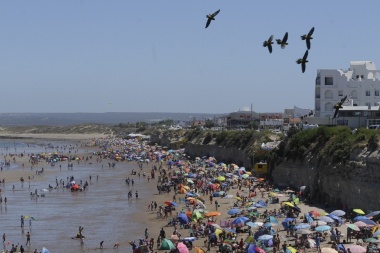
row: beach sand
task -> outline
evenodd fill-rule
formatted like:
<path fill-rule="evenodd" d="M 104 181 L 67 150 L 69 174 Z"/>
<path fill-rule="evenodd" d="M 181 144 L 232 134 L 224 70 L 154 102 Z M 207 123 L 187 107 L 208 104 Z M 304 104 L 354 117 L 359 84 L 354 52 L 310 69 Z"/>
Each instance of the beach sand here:
<path fill-rule="evenodd" d="M 104 204 L 100 201 L 107 196 L 107 192 L 112 196 L 106 205 L 110 206 L 108 214 L 101 214 L 93 219 L 87 219 L 95 214 L 94 206 L 83 210 L 83 216 L 82 226 L 84 226 L 87 237 L 82 247 L 67 235 L 71 232 L 64 227 L 51 230 L 51 233 L 59 234 L 55 237 L 63 241 L 64 245 L 74 245 L 63 250 L 59 248 L 50 248 L 50 252 L 115 252 L 112 248 L 115 243 L 121 243 L 117 252 L 133 252 L 128 242 L 144 237 L 144 230 L 148 227 L 149 238 L 154 238 L 155 244 L 160 231 L 163 227 L 168 238 L 173 232 L 175 228 L 167 226 L 170 215 L 167 219 L 157 218 L 156 212 L 148 211 L 148 206 L 152 201 L 156 201 L 158 205 L 165 205 L 164 201 L 172 201 L 174 193 L 159 195 L 157 189 L 157 177 L 149 182 L 146 178 L 130 175 L 132 169 L 139 170 L 136 162 L 118 162 L 115 169 L 107 169 L 110 160 L 104 160 L 100 163 L 96 163 L 94 157 L 86 166 L 82 164 L 73 170 L 84 178 L 91 174 L 100 174 L 99 183 L 91 183 L 86 196 L 79 201 L 86 201 L 91 197 L 100 199 L 99 204 L 97 201 L 87 203 L 96 203 L 100 209 Z M 53 178 L 64 178 L 68 175 L 67 168 L 58 169 L 57 165 L 53 168 L 49 168 L 46 163 L 38 164 L 31 169 L 27 155 L 22 158 L 18 157 L 15 165 L 16 169 L 11 169 L 0 172 L 0 179 L 5 178 L 5 186 L 2 184 L 3 196 L 12 193 L 11 185 L 15 184 L 19 187 L 21 176 L 26 180 L 25 184 L 29 183 L 33 185 L 47 185 Z M 30 143 L 48 143 L 52 141 L 59 141 L 66 140 L 66 144 L 76 145 L 82 152 L 75 155 L 88 156 L 94 151 L 99 151 L 97 147 L 93 146 L 94 138 L 102 138 L 102 135 L 53 135 L 29 135 L 27 139 L 16 141 Z M 213 198 L 221 204 L 217 211 L 223 214 L 215 217 L 218 224 L 221 220 L 233 220 L 227 213 L 236 200 L 223 198 Z M 280 222 L 284 219 L 279 219 L 279 225 L 273 228 L 281 235 L 281 243 L 285 241 L 294 245 L 294 238 L 287 237 Z M 322 213 L 326 211 L 319 206 L 306 205 L 301 203 L 299 206 L 304 214 L 312 210 Z M 75 234 L 80 216 L 74 221 L 67 221 L 64 217 L 56 216 L 60 225 L 69 222 L 74 222 L 75 230 L 70 233 Z M 129 188 L 140 193 L 139 199 L 135 200 L 134 193 L 132 201 L 125 198 Z M 216 211 L 215 205 L 208 200 L 208 196 L 204 196 L 208 211 Z M 182 210 L 187 210 L 185 203 L 176 201 L 180 204 L 173 213 L 173 217 Z M 200 238 L 192 244 L 207 250 L 204 242 L 205 238 Z M 125 177 L 134 178 L 135 186 L 130 188 L 125 185 Z M 19 216 L 10 216 L 9 211 L 0 214 L 5 218 L 13 217 L 14 223 L 19 224 Z M 152 162 L 143 166 L 143 170 L 149 175 L 151 168 L 156 163 Z M 36 176 L 35 171 L 44 167 L 47 169 L 43 177 Z M 76 195 L 67 194 L 62 201 L 75 201 Z M 35 246 L 35 244 L 28 250 L 40 249 L 43 245 L 44 239 Z M 279 209 L 281 204 L 269 204 L 267 210 Z M 183 228 L 180 232 L 184 238 L 190 236 L 189 230 Z M 107 237 L 103 250 L 98 249 L 98 243 Z M 238 234 L 236 240 L 240 242 L 240 238 L 246 238 L 249 234 Z M 123 215 L 123 204 L 127 209 L 131 207 L 127 215 Z M 100 183 L 114 186 L 102 189 Z M 235 195 L 238 189 L 232 189 L 229 193 Z M 241 193 L 247 194 L 249 189 L 245 188 Z M 253 200 L 266 199 L 259 196 Z M 90 165 L 95 169 L 85 170 Z M 44 205 L 50 205 L 47 198 Z M 216 252 L 217 248 L 212 248 L 211 252 Z M 9 234 L 5 229 L 0 231 Z M 182 199 L 185 195 L 177 195 Z M 44 213 L 43 205 L 40 212 Z M 9 202 L 8 209 L 13 204 Z M 302 223 L 299 218 L 296 223 Z M 62 207 L 67 204 L 62 202 Z M 61 162 L 64 166 L 67 162 Z M 29 200 L 27 193 L 25 198 Z M 347 231 L 341 231 L 344 235 Z M 33 179 L 27 180 L 29 176 Z M 52 221 L 54 225 L 57 220 Z"/>

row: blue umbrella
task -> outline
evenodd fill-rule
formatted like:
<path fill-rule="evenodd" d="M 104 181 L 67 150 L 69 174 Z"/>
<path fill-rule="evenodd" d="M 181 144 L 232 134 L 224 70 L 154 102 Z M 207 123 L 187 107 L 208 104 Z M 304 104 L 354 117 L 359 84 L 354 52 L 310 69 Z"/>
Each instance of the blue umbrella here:
<path fill-rule="evenodd" d="M 315 228 L 315 231 L 320 232 L 326 231 L 331 229 L 331 227 L 327 225 L 323 225 L 325 226 L 319 226 Z"/>
<path fill-rule="evenodd" d="M 246 225 L 252 227 L 258 227 L 258 225 L 250 221 L 251 222 L 247 222 Z"/>
<path fill-rule="evenodd" d="M 368 213 L 370 214 L 364 215 L 368 217 L 379 215 L 377 214 L 380 214 L 380 211 L 376 211 L 372 212 Z"/>
<path fill-rule="evenodd" d="M 362 222 L 366 223 L 368 225 L 375 225 L 377 224 L 373 221 L 369 219 L 365 220 L 362 220 Z"/>
<path fill-rule="evenodd" d="M 370 219 L 369 218 L 365 216 L 357 216 L 352 220 L 355 221 L 362 221 Z"/>
<path fill-rule="evenodd" d="M 178 206 L 178 204 L 174 202 L 170 202 L 170 204 L 174 206 Z"/>
<path fill-rule="evenodd" d="M 278 224 L 278 223 L 277 219 L 273 216 L 269 216 L 269 222 L 273 224 Z"/>
<path fill-rule="evenodd" d="M 195 237 L 186 237 L 181 240 L 186 241 L 190 241 L 192 242 L 198 239 Z"/>
<path fill-rule="evenodd" d="M 233 221 L 232 220 L 231 224 L 236 224 L 234 225 L 239 224 L 243 224 L 250 219 L 246 217 L 239 217 L 237 218 Z"/>
<path fill-rule="evenodd" d="M 183 224 L 188 224 L 189 221 L 187 215 L 183 213 L 180 213 L 177 218 L 178 218 L 179 221 Z"/>
<path fill-rule="evenodd" d="M 330 217 L 326 216 L 323 216 L 319 218 L 319 220 L 324 221 L 327 223 L 331 223 L 335 221 Z"/>
<path fill-rule="evenodd" d="M 376 231 L 373 235 L 373 237 L 378 237 L 380 234 L 380 230 Z"/>
<path fill-rule="evenodd" d="M 266 227 L 272 227 L 273 224 L 269 222 L 267 222 L 263 225 Z"/>
<path fill-rule="evenodd" d="M 307 229 L 311 227 L 309 224 L 303 223 L 301 223 L 295 226 L 294 227 L 293 229 L 295 230 L 300 229 Z"/>
<path fill-rule="evenodd" d="M 236 234 L 238 233 L 234 230 L 230 228 L 226 228 L 224 229 L 235 234 Z"/>
<path fill-rule="evenodd" d="M 265 240 L 269 240 L 273 238 L 273 236 L 271 235 L 263 234 L 265 235 L 260 235 L 262 236 L 258 237 L 258 240 L 265 241 Z"/>
<path fill-rule="evenodd" d="M 345 214 L 346 213 L 342 210 L 336 210 L 332 212 L 331 211 L 330 215 L 340 216 L 344 216 Z"/>
<path fill-rule="evenodd" d="M 42 253 L 49 253 L 49 252 L 44 246 L 42 249 Z"/>
<path fill-rule="evenodd" d="M 235 208 L 236 209 L 230 209 L 227 213 L 230 215 L 234 215 L 240 212 L 240 210 Z"/>
<path fill-rule="evenodd" d="M 295 220 L 297 218 L 287 218 L 282 222 L 287 222 Z"/>
<path fill-rule="evenodd" d="M 327 216 L 335 220 L 337 220 L 341 225 L 343 222 L 341 218 L 337 216 L 332 214 L 328 214 Z"/>
<path fill-rule="evenodd" d="M 308 214 L 304 214 L 304 216 L 306 219 L 308 223 L 309 223 L 313 222 L 313 218 L 309 215 Z"/>

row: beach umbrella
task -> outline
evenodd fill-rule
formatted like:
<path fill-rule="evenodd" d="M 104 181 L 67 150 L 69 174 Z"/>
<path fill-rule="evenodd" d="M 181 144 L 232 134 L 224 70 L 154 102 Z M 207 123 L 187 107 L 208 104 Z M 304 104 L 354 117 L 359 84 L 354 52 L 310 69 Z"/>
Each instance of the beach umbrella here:
<path fill-rule="evenodd" d="M 293 204 L 290 202 L 284 202 L 283 204 L 291 207 L 295 207 L 294 204 Z"/>
<path fill-rule="evenodd" d="M 295 226 L 294 225 L 294 230 L 301 229 L 307 229 L 311 227 L 311 225 L 305 223 L 301 223 L 299 224 Z"/>
<path fill-rule="evenodd" d="M 342 210 L 336 210 L 332 212 L 331 211 L 330 215 L 340 216 L 344 216 L 345 214 L 346 213 Z"/>
<path fill-rule="evenodd" d="M 192 220 L 198 220 L 203 218 L 203 216 L 201 212 L 199 211 L 194 211 L 191 216 Z"/>
<path fill-rule="evenodd" d="M 373 237 L 378 237 L 380 234 L 380 230 L 377 230 L 373 235 Z"/>
<path fill-rule="evenodd" d="M 248 211 L 255 210 L 258 208 L 254 206 L 251 206 L 247 208 Z"/>
<path fill-rule="evenodd" d="M 321 253 L 338 253 L 338 251 L 330 247 L 328 248 L 323 248 L 321 249 Z"/>
<path fill-rule="evenodd" d="M 246 179 L 250 176 L 247 174 L 243 174 L 242 177 L 244 179 Z"/>
<path fill-rule="evenodd" d="M 354 245 L 352 244 L 350 245 L 345 245 L 345 247 L 348 251 L 349 248 L 351 252 L 354 253 L 364 253 L 366 252 L 366 248 L 362 246 L 358 245 Z"/>
<path fill-rule="evenodd" d="M 258 225 L 250 221 L 251 222 L 248 222 L 244 225 L 251 227 L 258 227 Z"/>
<path fill-rule="evenodd" d="M 230 209 L 227 213 L 230 215 L 234 215 L 241 212 L 240 211 L 240 210 L 235 208 L 234 209 Z"/>
<path fill-rule="evenodd" d="M 50 253 L 49 250 L 48 250 L 44 247 L 43 246 L 41 253 Z"/>
<path fill-rule="evenodd" d="M 347 224 L 347 227 L 355 231 L 360 231 L 360 229 L 357 225 L 353 224 Z"/>
<path fill-rule="evenodd" d="M 187 179 L 187 183 L 194 184 L 193 180 Z"/>
<path fill-rule="evenodd" d="M 326 215 L 329 217 L 335 220 L 337 220 L 341 225 L 343 223 L 342 219 L 339 217 L 330 213 L 331 214 Z"/>
<path fill-rule="evenodd" d="M 198 253 L 206 253 L 205 250 L 202 249 L 198 247 L 195 247 L 195 252 Z"/>
<path fill-rule="evenodd" d="M 279 224 L 277 220 L 274 216 L 269 216 L 269 222 L 275 225 Z"/>
<path fill-rule="evenodd" d="M 207 213 L 203 216 L 208 217 L 212 217 L 221 215 L 221 213 L 219 212 L 214 211 Z"/>
<path fill-rule="evenodd" d="M 363 222 L 370 226 L 374 226 L 377 224 L 375 222 L 369 219 L 365 220 L 362 220 L 362 222 Z"/>
<path fill-rule="evenodd" d="M 167 239 L 163 239 L 161 243 L 160 250 L 170 250 L 175 249 L 175 247 L 173 243 L 169 240 Z"/>
<path fill-rule="evenodd" d="M 294 233 L 299 234 L 306 235 L 314 233 L 312 231 L 305 229 L 300 229 L 298 230 Z"/>
<path fill-rule="evenodd" d="M 380 214 L 380 211 L 375 211 L 373 212 L 368 213 L 370 214 L 368 214 L 364 216 L 370 217 L 375 216 Z"/>
<path fill-rule="evenodd" d="M 259 221 L 253 223 L 256 224 L 258 226 L 263 226 L 265 224 L 262 222 L 257 222 Z"/>
<path fill-rule="evenodd" d="M 335 221 L 330 217 L 326 216 L 323 216 L 318 219 L 327 223 L 331 223 Z"/>
<path fill-rule="evenodd" d="M 189 251 L 187 247 L 184 243 L 180 242 L 177 244 L 177 248 L 180 253 L 189 253 Z"/>
<path fill-rule="evenodd" d="M 359 221 L 368 220 L 369 218 L 365 216 L 357 216 L 352 220 L 355 221 Z"/>
<path fill-rule="evenodd" d="M 225 228 L 225 230 L 228 230 L 226 231 L 236 234 L 238 233 L 234 230 L 230 228 Z"/>
<path fill-rule="evenodd" d="M 319 226 L 315 228 L 315 231 L 320 232 L 322 232 L 330 230 L 332 228 L 329 226 L 325 225 L 323 226 Z"/>
<path fill-rule="evenodd" d="M 379 243 L 380 241 L 378 239 L 372 238 L 367 238 L 363 241 L 374 243 Z"/>
<path fill-rule="evenodd" d="M 170 201 L 165 201 L 165 204 L 169 205 L 178 206 L 178 204 L 174 202 Z"/>
<path fill-rule="evenodd" d="M 189 241 L 193 242 L 193 241 L 197 240 L 197 237 L 186 237 L 181 240 L 185 241 Z"/>
<path fill-rule="evenodd" d="M 172 234 L 170 237 L 170 240 L 174 243 L 178 241 L 179 239 L 179 238 L 176 234 Z"/>
<path fill-rule="evenodd" d="M 264 234 L 266 235 L 260 235 L 262 236 L 258 237 L 258 241 L 259 240 L 263 241 L 272 239 L 274 237 L 271 235 Z"/>
<path fill-rule="evenodd" d="M 245 225 L 243 224 L 249 220 L 247 217 L 239 217 L 237 218 L 233 221 L 232 220 L 231 224 L 238 225 Z"/>
<path fill-rule="evenodd" d="M 217 180 L 221 182 L 225 181 L 227 179 L 223 176 L 219 176 L 218 178 L 217 176 Z"/>
<path fill-rule="evenodd" d="M 322 215 L 318 212 L 313 210 L 309 212 L 310 215 L 315 217 L 319 217 Z"/>
<path fill-rule="evenodd" d="M 363 210 L 359 209 L 353 209 L 353 213 L 354 211 L 355 213 L 365 215 L 365 212 Z"/>
<path fill-rule="evenodd" d="M 255 238 L 254 240 L 253 236 L 248 236 L 245 240 L 244 242 L 248 244 L 250 244 L 250 246 L 255 244 L 252 243 L 255 243 Z"/>
<path fill-rule="evenodd" d="M 290 246 L 289 245 L 286 249 L 286 253 L 297 253 L 297 249 L 294 248 Z"/>
<path fill-rule="evenodd" d="M 356 221 L 358 222 L 353 223 L 360 228 L 363 227 L 367 227 L 367 224 L 362 221 Z"/>
<path fill-rule="evenodd" d="M 223 229 L 220 227 L 221 226 L 215 223 L 214 223 L 210 225 L 214 227 L 220 229 Z"/>
<path fill-rule="evenodd" d="M 188 224 L 189 220 L 185 213 L 180 213 L 177 218 L 182 224 Z"/>

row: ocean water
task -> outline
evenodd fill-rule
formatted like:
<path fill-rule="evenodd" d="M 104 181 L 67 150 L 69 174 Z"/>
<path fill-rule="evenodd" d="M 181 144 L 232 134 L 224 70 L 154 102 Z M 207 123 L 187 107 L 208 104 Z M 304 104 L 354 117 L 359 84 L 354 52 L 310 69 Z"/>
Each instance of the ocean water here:
<path fill-rule="evenodd" d="M 126 185 L 125 178 L 130 175 L 132 169 L 137 169 L 137 164 L 124 162 L 117 163 L 115 168 L 108 168 L 108 160 L 103 160 L 104 167 L 93 158 L 92 164 L 86 163 L 79 164 L 75 162 L 72 170 L 68 168 L 67 162 L 59 162 L 53 168 L 49 165 L 43 166 L 46 172 L 43 176 L 36 176 L 38 180 L 13 183 L 15 187 L 14 191 L 12 184 L 7 182 L 1 186 L 2 192 L 2 198 L 7 197 L 8 201 L 7 206 L 3 201 L 0 205 L 0 216 L 1 222 L 0 233 L 6 233 L 6 241 L 4 247 L 9 248 L 11 244 L 23 244 L 25 249 L 27 231 L 31 232 L 31 246 L 26 247 L 32 251 L 44 247 L 53 252 L 115 252 L 112 248 L 115 242 L 124 242 L 142 237 L 144 231 L 144 227 L 130 218 L 132 214 L 142 212 L 144 199 L 150 198 L 152 194 L 149 188 L 144 187 L 146 180 L 142 178 L 135 178 L 135 187 Z M 71 177 L 72 175 L 78 183 L 81 179 L 84 184 L 87 180 L 89 187 L 83 192 L 72 192 L 67 188 L 50 189 L 45 193 L 45 197 L 34 198 L 29 195 L 37 189 L 39 194 L 50 185 L 55 186 L 56 179 L 67 182 L 67 177 Z M 17 149 L 25 149 L 26 153 L 45 151 L 45 146 L 35 145 L 26 146 L 22 143 L 17 143 Z M 76 236 L 79 226 L 84 227 L 83 234 L 86 238 L 82 247 L 79 239 L 70 239 Z M 25 219 L 23 229 L 21 225 L 21 215 L 33 217 L 31 228 L 29 224 L 29 219 Z M 0 152 L 6 152 L 5 147 L 10 147 L 11 142 L 1 143 Z M 103 239 L 105 245 L 103 250 L 95 249 Z M 128 200 L 127 194 L 129 189 L 133 189 L 133 198 Z M 117 252 L 124 252 L 131 251 L 124 246 Z M 14 170 L 27 170 L 30 168 L 13 167 Z M 136 200 L 134 193 L 138 190 L 140 200 Z M 65 142 L 56 143 L 55 144 L 65 144 Z M 49 147 L 46 151 L 51 151 Z"/>

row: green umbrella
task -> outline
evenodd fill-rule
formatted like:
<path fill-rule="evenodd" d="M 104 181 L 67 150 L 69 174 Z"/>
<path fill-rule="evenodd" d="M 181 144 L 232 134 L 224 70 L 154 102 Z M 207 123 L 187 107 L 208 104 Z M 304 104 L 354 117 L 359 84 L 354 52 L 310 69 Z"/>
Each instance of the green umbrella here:
<path fill-rule="evenodd" d="M 248 174 L 244 174 L 243 173 L 242 178 L 246 179 L 250 176 Z"/>
<path fill-rule="evenodd" d="M 192 219 L 195 220 L 202 219 L 203 217 L 202 213 L 198 211 L 194 212 L 192 214 Z"/>

